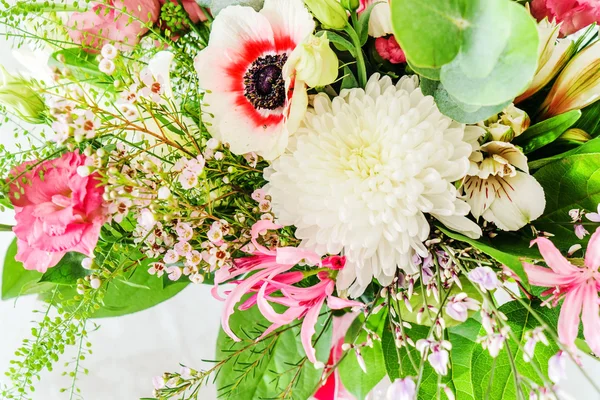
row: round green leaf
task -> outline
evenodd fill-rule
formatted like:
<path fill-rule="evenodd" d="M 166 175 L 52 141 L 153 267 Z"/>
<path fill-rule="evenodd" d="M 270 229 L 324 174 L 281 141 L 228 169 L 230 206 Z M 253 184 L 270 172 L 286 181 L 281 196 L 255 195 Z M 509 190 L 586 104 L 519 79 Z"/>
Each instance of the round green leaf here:
<path fill-rule="evenodd" d="M 442 67 L 440 77 L 445 88 L 454 98 L 463 103 L 487 106 L 492 106 L 511 101 L 528 87 L 537 69 L 537 61 L 538 35 L 535 21 L 523 7 L 516 3 L 511 2 L 509 7 L 510 35 L 506 46 L 494 66 L 488 74 L 482 74 L 481 63 L 474 62 L 472 51 L 468 50 L 462 52 L 451 62 Z M 486 57 L 486 53 L 481 53 L 480 57 Z"/>
<path fill-rule="evenodd" d="M 504 47 L 509 34 L 508 11 L 509 0 L 460 0 L 449 2 L 445 0 L 395 0 L 391 3 L 393 29 L 396 37 L 412 65 L 423 68 L 438 68 L 451 61 L 461 52 L 470 63 L 478 68 L 479 73 L 487 75 L 491 71 Z"/>

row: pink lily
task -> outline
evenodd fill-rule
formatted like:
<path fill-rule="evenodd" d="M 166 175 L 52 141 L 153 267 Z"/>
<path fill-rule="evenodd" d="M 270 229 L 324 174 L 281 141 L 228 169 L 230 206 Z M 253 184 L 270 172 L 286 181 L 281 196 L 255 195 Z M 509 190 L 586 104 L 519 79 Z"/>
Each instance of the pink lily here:
<path fill-rule="evenodd" d="M 596 355 L 600 355 L 600 317 L 599 313 L 600 309 L 598 292 L 600 291 L 600 274 L 598 270 L 600 266 L 600 229 L 599 227 L 589 240 L 583 268 L 571 264 L 547 238 L 540 237 L 532 241 L 531 244 L 537 244 L 539 250 L 550 269 L 530 264 L 524 263 L 525 269 L 532 285 L 552 288 L 542 294 L 551 294 L 550 298 L 546 300 L 556 306 L 560 300 L 564 299 L 558 322 L 558 331 L 561 342 L 567 346 L 572 347 L 577 336 L 580 321 L 583 322 L 585 340 Z"/>
<path fill-rule="evenodd" d="M 317 363 L 315 351 L 311 343 L 319 313 L 325 300 L 331 309 L 340 309 L 348 307 L 362 307 L 363 303 L 342 299 L 332 296 L 336 282 L 330 278 L 328 272 L 320 271 L 317 276 L 322 281 L 310 288 L 297 288 L 292 285 L 305 278 L 302 272 L 287 272 L 302 260 L 309 264 L 336 270 L 344 266 L 345 261 L 343 257 L 332 256 L 323 260 L 315 253 L 311 251 L 292 247 L 284 247 L 270 250 L 258 243 L 257 238 L 262 231 L 282 228 L 267 219 L 255 223 L 251 230 L 252 243 L 256 249 L 252 256 L 235 260 L 232 268 L 223 267 L 216 272 L 213 296 L 221 300 L 225 300 L 225 307 L 221 321 L 223 329 L 234 341 L 241 341 L 229 327 L 229 318 L 234 313 L 235 307 L 247 293 L 254 293 L 237 309 L 246 310 L 256 304 L 263 315 L 272 324 L 258 339 L 262 338 L 278 328 L 298 319 L 304 318 L 301 331 L 301 340 L 309 361 Z M 227 299 L 221 298 L 217 291 L 218 285 L 249 272 L 255 273 L 245 279 L 229 282 L 237 285 L 233 290 L 226 292 Z M 277 303 L 288 307 L 282 314 L 277 313 L 270 303 Z M 271 297 L 274 292 L 280 292 L 283 297 Z"/>

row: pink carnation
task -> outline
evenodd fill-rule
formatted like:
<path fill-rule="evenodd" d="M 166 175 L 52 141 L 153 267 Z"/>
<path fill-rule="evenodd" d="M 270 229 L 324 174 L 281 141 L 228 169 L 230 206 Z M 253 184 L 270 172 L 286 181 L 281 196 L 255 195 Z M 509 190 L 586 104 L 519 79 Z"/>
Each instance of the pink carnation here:
<path fill-rule="evenodd" d="M 571 34 L 595 22 L 600 22 L 600 3 L 596 0 L 534 0 L 530 3 L 532 15 L 537 19 L 541 20 L 547 17 L 551 21 L 555 20 L 557 23 L 561 23 L 560 33 L 564 36 Z"/>
<path fill-rule="evenodd" d="M 65 154 L 60 158 L 43 162 L 35 167 L 33 161 L 22 164 L 13 169 L 10 176 L 11 181 L 9 196 L 16 212 L 16 225 L 13 230 L 17 237 L 18 252 L 15 258 L 23 263 L 26 269 L 44 272 L 49 268 L 55 266 L 67 252 L 77 252 L 91 256 L 96 245 L 102 224 L 106 221 L 102 196 L 105 189 L 99 185 L 97 173 L 82 178 L 77 172 L 77 167 L 86 165 L 87 157 L 76 152 Z M 31 171 L 26 170 L 33 165 Z"/>
<path fill-rule="evenodd" d="M 141 36 L 148 31 L 148 26 L 156 22 L 160 14 L 160 4 L 158 0 L 108 0 L 104 2 L 98 2 L 88 11 L 81 13 L 73 13 L 68 21 L 69 33 L 74 42 L 81 44 L 94 50 L 99 50 L 107 42 L 114 43 L 122 49 L 137 44 Z"/>
<path fill-rule="evenodd" d="M 404 52 L 399 45 L 396 40 L 394 36 L 389 36 L 388 38 L 384 37 L 380 37 L 376 39 L 375 44 L 376 49 L 379 55 L 384 59 L 388 61 L 393 64 L 406 63 L 406 57 Z"/>

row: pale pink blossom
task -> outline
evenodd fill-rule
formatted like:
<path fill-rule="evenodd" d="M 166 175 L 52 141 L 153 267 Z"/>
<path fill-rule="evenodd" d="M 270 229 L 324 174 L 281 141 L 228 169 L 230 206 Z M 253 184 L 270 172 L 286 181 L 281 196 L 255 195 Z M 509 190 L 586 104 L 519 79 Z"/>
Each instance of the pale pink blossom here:
<path fill-rule="evenodd" d="M 507 327 L 500 329 L 500 332 L 493 333 L 481 338 L 478 338 L 478 342 L 481 342 L 483 348 L 488 350 L 489 353 L 492 358 L 496 358 L 504 347 L 504 344 L 508 336 L 508 328 Z"/>
<path fill-rule="evenodd" d="M 108 43 L 103 46 L 101 50 L 101 54 L 103 58 L 112 60 L 112 59 L 116 58 L 118 54 L 118 49 L 117 51 L 116 47 L 111 44 Z"/>
<path fill-rule="evenodd" d="M 265 199 L 266 194 L 264 190 L 265 189 L 260 188 L 255 190 L 254 191 L 251 195 L 251 198 L 257 202 L 259 202 Z"/>
<path fill-rule="evenodd" d="M 57 159 L 48 160 L 37 165 L 33 162 L 23 163 L 12 170 L 9 177 L 12 181 L 9 186 L 9 198 L 15 209 L 16 226 L 12 229 L 17 237 L 18 250 L 15 259 L 22 262 L 25 268 L 42 272 L 55 265 L 68 252 L 78 252 L 91 257 L 99 237 L 101 227 L 107 219 L 103 199 L 104 188 L 100 184 L 97 173 L 82 178 L 77 172 L 78 166 L 86 165 L 89 158 L 77 152 L 70 152 Z"/>
<path fill-rule="evenodd" d="M 98 67 L 99 71 L 104 73 L 108 75 L 112 75 L 115 71 L 116 67 L 114 61 L 110 59 L 106 58 L 104 58 L 99 62 Z"/>
<path fill-rule="evenodd" d="M 179 255 L 176 251 L 172 250 L 168 250 L 165 255 L 163 259 L 163 262 L 166 264 L 172 264 L 176 263 L 179 259 Z"/>
<path fill-rule="evenodd" d="M 168 276 L 169 280 L 173 281 L 177 281 L 182 275 L 182 269 L 179 267 L 175 266 L 171 266 L 166 269 Z"/>
<path fill-rule="evenodd" d="M 305 277 L 302 272 L 289 272 L 296 264 L 303 262 L 309 265 L 322 266 L 321 257 L 312 251 L 291 247 L 282 247 L 271 250 L 257 242 L 260 232 L 281 227 L 269 221 L 258 221 L 251 229 L 251 239 L 256 249 L 255 255 L 234 260 L 234 265 L 230 268 L 219 268 L 215 275 L 215 287 L 212 294 L 220 299 L 217 290 L 218 285 L 244 274 L 254 272 L 243 280 L 233 281 L 237 286 L 230 291 L 225 302 L 225 307 L 221 323 L 224 331 L 235 341 L 241 340 L 233 333 L 229 325 L 229 318 L 233 313 L 236 305 L 246 293 L 254 293 L 239 308 L 243 310 L 257 305 L 264 317 L 272 324 L 260 337 L 265 336 L 282 326 L 286 325 L 297 319 L 303 319 L 301 330 L 301 342 L 310 362 L 317 363 L 315 350 L 312 345 L 312 339 L 319 314 L 326 301 L 330 309 L 342 309 L 348 307 L 362 307 L 362 303 L 332 296 L 336 282 L 330 278 L 328 272 L 322 271 L 317 274 L 320 282 L 311 287 L 295 287 L 294 284 L 299 282 Z M 283 313 L 277 313 L 270 303 L 276 303 L 288 307 Z M 280 292 L 281 297 L 271 296 L 274 292 Z"/>
<path fill-rule="evenodd" d="M 566 377 L 566 357 L 567 357 L 565 352 L 561 350 L 556 354 L 549 359 L 548 364 L 548 375 L 551 381 L 555 383 L 559 383 L 559 381 Z"/>
<path fill-rule="evenodd" d="M 176 232 L 179 240 L 184 241 L 188 241 L 192 239 L 193 235 L 193 229 L 190 224 L 181 222 L 180 222 L 176 225 L 175 230 Z"/>
<path fill-rule="evenodd" d="M 524 346 L 523 357 L 526 362 L 530 362 L 533 358 L 535 353 L 535 349 L 536 345 L 540 342 L 547 346 L 550 345 L 546 337 L 543 332 L 543 328 L 537 327 L 531 331 L 527 331 L 525 335 L 526 342 Z"/>
<path fill-rule="evenodd" d="M 497 275 L 490 267 L 478 267 L 468 272 L 468 279 L 472 282 L 479 285 L 482 291 L 491 291 L 497 289 L 500 285 Z"/>
<path fill-rule="evenodd" d="M 426 339 L 421 339 L 417 341 L 415 348 L 420 352 L 421 356 L 428 354 L 427 359 L 434 370 L 441 375 L 445 375 L 448 373 L 449 355 L 449 350 L 451 350 L 452 346 L 450 342 L 445 340 L 437 341 Z"/>
<path fill-rule="evenodd" d="M 600 223 L 600 205 L 599 203 L 597 210 L 597 212 L 590 213 L 586 213 L 586 218 L 590 221 Z"/>
<path fill-rule="evenodd" d="M 190 243 L 186 241 L 181 241 L 177 243 L 176 243 L 174 247 L 175 250 L 180 256 L 185 257 L 190 253 L 193 249 Z"/>
<path fill-rule="evenodd" d="M 600 274 L 597 270 L 600 266 L 600 229 L 599 227 L 589 240 L 583 267 L 572 265 L 547 238 L 540 237 L 532 241 L 532 245 L 536 243 L 549 269 L 526 263 L 524 265 L 531 284 L 551 288 L 542 294 L 551 294 L 547 302 L 556 306 L 560 300 L 564 299 L 558 322 L 558 331 L 561 342 L 567 346 L 573 347 L 578 333 L 580 320 L 583 324 L 584 335 L 589 346 L 596 355 L 600 355 L 600 314 L 600 310 L 598 292 L 600 288 Z"/>
<path fill-rule="evenodd" d="M 469 315 L 469 310 L 473 310 L 475 311 L 479 309 L 480 303 L 477 301 L 468 297 L 467 293 L 459 293 L 448 300 L 446 307 L 446 311 L 447 315 L 454 319 L 458 321 L 465 322 Z"/>
<path fill-rule="evenodd" d="M 574 226 L 574 232 L 577 237 L 581 240 L 586 236 L 589 234 L 589 233 L 582 224 L 577 224 L 575 225 Z"/>
<path fill-rule="evenodd" d="M 416 397 L 416 385 L 413 379 L 409 377 L 402 379 L 396 379 L 388 389 L 386 393 L 386 400 L 414 400 Z"/>
<path fill-rule="evenodd" d="M 156 275 L 158 277 L 162 277 L 165 271 L 165 267 L 164 263 L 156 262 L 151 264 L 150 268 L 148 269 L 148 273 L 152 275 Z"/>
<path fill-rule="evenodd" d="M 139 225 L 143 228 L 147 230 L 149 230 L 153 228 L 156 224 L 156 218 L 153 212 L 148 209 L 145 209 L 140 212 L 140 214 L 137 219 Z"/>

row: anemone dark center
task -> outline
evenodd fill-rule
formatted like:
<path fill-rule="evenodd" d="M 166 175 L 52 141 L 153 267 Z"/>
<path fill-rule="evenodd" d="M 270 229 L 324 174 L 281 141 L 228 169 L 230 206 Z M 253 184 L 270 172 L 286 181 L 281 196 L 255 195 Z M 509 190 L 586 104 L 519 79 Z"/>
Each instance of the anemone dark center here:
<path fill-rule="evenodd" d="M 282 76 L 282 70 L 283 66 L 287 60 L 287 53 L 275 55 L 268 55 L 260 57 L 254 61 L 244 76 L 244 95 L 256 109 L 264 109 L 273 110 L 283 106 L 286 99 L 285 82 Z"/>

